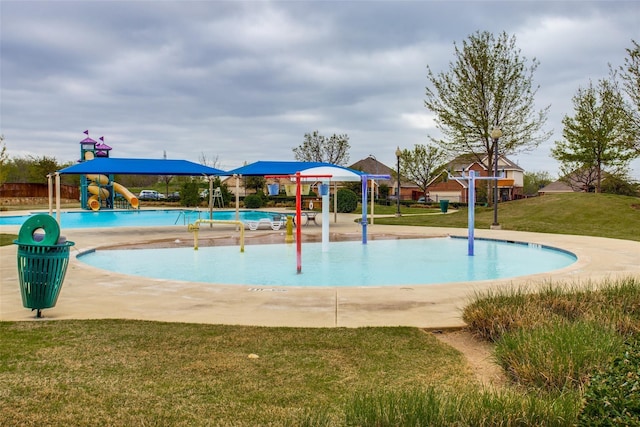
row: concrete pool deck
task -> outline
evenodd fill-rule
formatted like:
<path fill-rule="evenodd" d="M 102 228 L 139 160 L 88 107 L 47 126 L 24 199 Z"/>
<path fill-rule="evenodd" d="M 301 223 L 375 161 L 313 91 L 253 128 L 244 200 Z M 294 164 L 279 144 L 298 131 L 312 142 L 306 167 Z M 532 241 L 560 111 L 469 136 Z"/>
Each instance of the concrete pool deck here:
<path fill-rule="evenodd" d="M 517 278 L 417 286 L 332 288 L 301 288 L 266 286 L 217 285 L 184 281 L 163 280 L 135 277 L 102 270 L 89 266 L 76 259 L 76 255 L 96 248 L 145 244 L 193 246 L 193 234 L 184 226 L 169 227 L 124 227 L 108 229 L 63 229 L 61 233 L 76 244 L 71 250 L 70 262 L 56 307 L 42 310 L 43 319 L 131 319 L 178 322 L 243 325 L 308 327 L 410 326 L 429 328 L 451 328 L 465 326 L 460 312 L 476 292 L 518 286 L 541 287 L 550 282 L 583 285 L 603 279 L 640 276 L 640 242 L 591 237 L 479 229 L 474 230 L 476 237 L 536 243 L 569 250 L 578 256 L 578 262 L 560 270 Z M 0 246 L 0 321 L 35 321 L 35 312 L 22 307 L 16 262 L 17 245 Z M 369 240 L 394 236 L 417 237 L 466 236 L 466 229 L 374 225 L 368 227 Z M 353 221 L 358 215 L 340 214 L 336 224 L 331 214 L 330 231 L 346 238 L 360 239 L 361 227 Z M 216 225 L 212 227 L 202 226 L 199 234 L 200 246 L 205 241 L 235 240 L 239 234 L 232 225 Z M 261 230 L 246 232 L 246 251 L 262 239 L 281 239 L 284 245 L 284 231 Z M 303 227 L 303 237 L 319 239 L 322 227 L 311 224 Z M 20 226 L 0 226 L 0 233 L 17 233 Z M 296 268 L 293 259 L 283 261 L 283 268 Z M 389 268 L 407 268 L 401 265 L 389 265 Z M 303 243 L 303 270 L 304 274 L 304 247 Z M 236 245 L 229 250 L 238 250 Z"/>

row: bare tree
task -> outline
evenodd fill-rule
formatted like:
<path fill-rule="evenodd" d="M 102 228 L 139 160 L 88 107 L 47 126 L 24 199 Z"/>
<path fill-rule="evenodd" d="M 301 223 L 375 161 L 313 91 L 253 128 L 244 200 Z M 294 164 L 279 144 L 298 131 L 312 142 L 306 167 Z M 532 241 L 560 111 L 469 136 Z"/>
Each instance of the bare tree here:
<path fill-rule="evenodd" d="M 6 145 L 4 141 L 4 136 L 0 134 L 0 186 L 4 183 L 7 177 L 9 171 L 7 166 L 8 160 L 8 156 L 6 152 Z"/>
<path fill-rule="evenodd" d="M 401 176 L 413 182 L 421 189 L 422 192 L 425 197 L 428 185 L 442 170 L 447 159 L 446 153 L 437 147 L 417 144 L 413 150 L 404 149 L 401 154 Z"/>
<path fill-rule="evenodd" d="M 346 134 L 338 135 L 335 134 L 328 138 L 321 136 L 317 130 L 310 134 L 308 132 L 304 137 L 304 141 L 302 145 L 293 149 L 295 159 L 299 161 L 318 162 L 325 162 L 337 165 L 345 165 L 349 159 L 348 151 L 350 147 L 349 138 Z"/>
<path fill-rule="evenodd" d="M 213 159 L 209 159 L 205 153 L 201 152 L 199 156 L 199 163 L 203 165 L 215 168 L 219 168 L 220 160 L 219 162 L 219 157 L 217 154 Z"/>

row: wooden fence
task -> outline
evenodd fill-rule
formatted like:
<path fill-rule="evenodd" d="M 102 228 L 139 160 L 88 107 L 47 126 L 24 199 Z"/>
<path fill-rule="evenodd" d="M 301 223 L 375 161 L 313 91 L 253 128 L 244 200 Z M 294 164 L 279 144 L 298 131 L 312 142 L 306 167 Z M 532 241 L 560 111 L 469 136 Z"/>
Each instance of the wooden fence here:
<path fill-rule="evenodd" d="M 20 183 L 6 183 L 1 185 L 0 186 L 0 198 L 24 198 L 29 197 L 48 198 L 48 184 Z M 80 193 L 78 186 L 61 184 L 60 189 L 60 195 L 61 199 L 79 200 Z M 54 195 L 55 193 L 55 185 L 54 187 Z"/>

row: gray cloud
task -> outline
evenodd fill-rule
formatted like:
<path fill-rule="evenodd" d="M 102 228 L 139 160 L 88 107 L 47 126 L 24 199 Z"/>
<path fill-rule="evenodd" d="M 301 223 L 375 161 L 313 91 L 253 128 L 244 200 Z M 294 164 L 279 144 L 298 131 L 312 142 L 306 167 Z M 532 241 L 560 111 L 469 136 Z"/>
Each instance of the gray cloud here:
<path fill-rule="evenodd" d="M 540 108 L 551 105 L 548 127 L 555 135 L 535 152 L 514 156 L 525 169 L 557 172 L 557 165 L 549 156 L 549 149 L 561 135 L 561 117 L 572 112 L 571 98 L 579 87 L 608 75 L 608 64 L 620 65 L 637 32 L 640 8 L 635 1 L 580 2 L 390 1 L 311 2 L 137 1 L 8 1 L 0 2 L 2 31 L 1 129 L 11 156 L 47 154 L 61 161 L 76 161 L 85 128 L 95 138 L 104 135 L 115 157 L 171 157 L 197 161 L 200 155 L 219 160 L 218 166 L 227 170 L 255 160 L 292 160 L 292 149 L 302 143 L 304 133 L 318 129 L 322 134 L 345 133 L 350 136 L 352 162 L 371 154 L 393 166 L 395 147 L 410 148 L 437 134 L 428 111 L 423 106 L 427 64 L 435 71 L 445 71 L 453 57 L 453 42 L 460 43 L 476 30 L 514 33 L 524 56 L 541 61 L 535 78 L 540 87 L 537 99 Z M 635 176 L 640 178 L 640 165 L 635 165 Z"/>

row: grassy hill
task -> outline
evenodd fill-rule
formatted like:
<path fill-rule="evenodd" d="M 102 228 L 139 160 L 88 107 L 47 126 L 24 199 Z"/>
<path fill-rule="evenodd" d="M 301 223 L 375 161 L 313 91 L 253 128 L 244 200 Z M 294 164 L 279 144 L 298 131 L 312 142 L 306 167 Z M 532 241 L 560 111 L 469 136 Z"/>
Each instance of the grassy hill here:
<path fill-rule="evenodd" d="M 596 236 L 640 241 L 640 198 L 607 194 L 581 193 L 549 195 L 499 204 L 498 221 L 503 229 L 536 232 Z M 448 227 L 467 227 L 467 209 L 463 208 L 449 215 L 404 215 L 399 218 L 384 218 L 376 219 L 376 223 L 406 225 Z M 476 228 L 489 228 L 493 220 L 493 207 L 476 207 Z"/>

